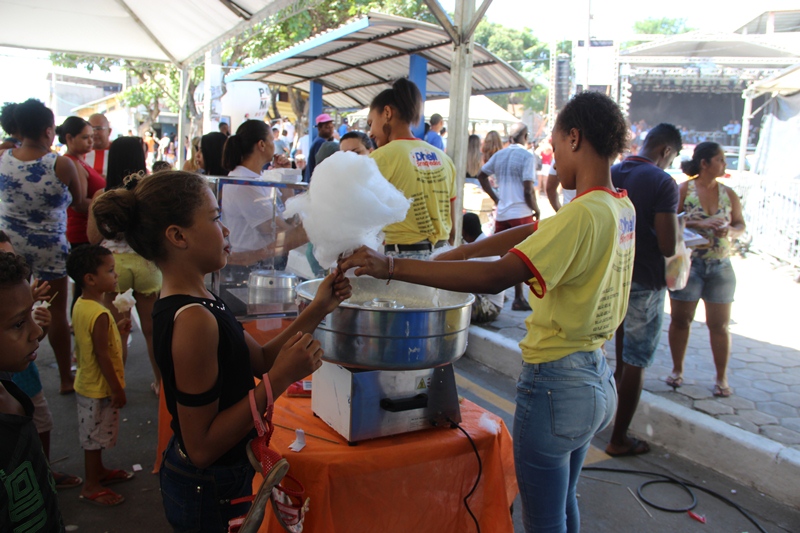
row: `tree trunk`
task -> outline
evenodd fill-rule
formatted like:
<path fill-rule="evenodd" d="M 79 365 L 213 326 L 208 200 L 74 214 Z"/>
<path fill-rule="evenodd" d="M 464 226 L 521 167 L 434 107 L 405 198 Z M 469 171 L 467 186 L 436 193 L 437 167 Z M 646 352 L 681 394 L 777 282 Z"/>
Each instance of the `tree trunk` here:
<path fill-rule="evenodd" d="M 309 102 L 308 98 L 304 97 L 300 90 L 289 86 L 287 89 L 290 102 L 293 111 L 297 118 L 295 126 L 298 138 L 303 136 L 307 132 L 308 126 L 307 117 L 309 109 Z"/>

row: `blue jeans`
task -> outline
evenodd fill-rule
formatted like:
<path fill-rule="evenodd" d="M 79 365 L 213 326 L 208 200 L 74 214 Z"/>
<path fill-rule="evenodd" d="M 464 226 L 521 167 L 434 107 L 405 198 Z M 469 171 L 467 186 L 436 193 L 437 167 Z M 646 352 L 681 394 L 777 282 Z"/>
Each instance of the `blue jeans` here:
<path fill-rule="evenodd" d="M 526 532 L 547 533 L 577 533 L 580 529 L 580 518 L 576 496 L 576 486 L 584 459 L 594 435 L 609 424 L 616 409 L 617 397 L 613 376 L 600 349 L 590 352 L 576 352 L 554 362 L 535 364 L 525 363 L 517 384 L 516 411 L 513 430 L 514 452 L 516 473 L 522 501 L 523 522 Z"/>
<path fill-rule="evenodd" d="M 243 463 L 229 466 L 213 466 L 203 469 L 197 468 L 179 452 L 174 436 L 165 452 L 163 462 L 159 473 L 162 497 L 167 519 L 176 532 L 192 533 L 197 532 L 221 533 L 228 532 L 228 520 L 248 513 L 250 503 L 231 505 L 229 501 L 252 494 L 252 482 L 255 472 L 246 458 Z"/>

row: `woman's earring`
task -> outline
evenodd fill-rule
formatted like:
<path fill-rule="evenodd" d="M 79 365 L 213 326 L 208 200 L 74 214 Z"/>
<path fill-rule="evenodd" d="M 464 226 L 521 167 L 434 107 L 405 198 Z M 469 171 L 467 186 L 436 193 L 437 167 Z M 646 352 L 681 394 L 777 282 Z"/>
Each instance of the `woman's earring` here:
<path fill-rule="evenodd" d="M 573 142 L 573 144 L 571 144 L 571 148 L 573 152 L 574 151 L 576 150 L 576 146 Z"/>

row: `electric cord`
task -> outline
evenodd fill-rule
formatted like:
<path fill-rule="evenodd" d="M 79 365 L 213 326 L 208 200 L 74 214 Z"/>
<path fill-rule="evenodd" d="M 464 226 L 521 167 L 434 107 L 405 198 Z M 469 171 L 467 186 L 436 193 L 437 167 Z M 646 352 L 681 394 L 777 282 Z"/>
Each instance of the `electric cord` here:
<path fill-rule="evenodd" d="M 471 510 L 469 506 L 468 500 L 473 494 L 477 488 L 482 474 L 482 461 L 475 443 L 466 430 L 448 417 L 445 419 L 454 427 L 460 430 L 468 439 L 472 447 L 478 462 L 478 473 L 474 484 L 470 491 L 463 499 L 464 504 L 476 527 L 477 533 L 481 531 L 478 521 L 476 517 Z"/>
<path fill-rule="evenodd" d="M 584 467 L 582 471 L 600 471 L 656 477 L 661 479 L 652 479 L 641 484 L 637 489 L 638 497 L 646 504 L 656 509 L 667 512 L 678 513 L 688 512 L 694 509 L 698 503 L 696 495 L 692 492 L 692 488 L 700 490 L 725 503 L 737 510 L 762 533 L 768 532 L 744 509 L 734 502 L 718 493 L 707 488 L 660 473 L 645 471 L 620 469 L 603 467 Z M 682 487 L 692 498 L 692 503 L 688 506 L 677 508 L 670 508 L 655 504 L 643 495 L 645 487 L 661 483 L 670 484 L 676 484 Z"/>

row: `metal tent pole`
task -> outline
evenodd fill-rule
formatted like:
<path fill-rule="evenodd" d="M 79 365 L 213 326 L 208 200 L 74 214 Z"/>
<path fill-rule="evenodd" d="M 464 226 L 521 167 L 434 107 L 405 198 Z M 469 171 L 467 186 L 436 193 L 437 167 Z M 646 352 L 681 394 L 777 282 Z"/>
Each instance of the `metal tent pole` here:
<path fill-rule="evenodd" d="M 466 174 L 467 151 L 469 128 L 469 100 L 472 93 L 472 81 L 473 47 L 472 34 L 491 3 L 491 0 L 484 0 L 477 12 L 475 12 L 475 0 L 456 0 L 455 11 L 455 22 L 450 20 L 437 0 L 425 0 L 431 11 L 446 31 L 453 37 L 454 47 L 451 71 L 450 100 L 447 152 L 455 164 L 456 172 L 456 199 L 454 203 L 455 219 L 455 246 L 461 243 L 461 226 L 463 207 L 463 190 Z"/>
<path fill-rule="evenodd" d="M 748 146 L 750 123 L 752 112 L 752 106 L 754 95 L 750 89 L 744 91 L 743 95 L 744 101 L 744 106 L 742 118 L 741 130 L 739 144 L 739 156 L 737 169 L 739 173 L 743 172 L 745 169 L 747 146 Z"/>
<path fill-rule="evenodd" d="M 182 169 L 185 162 L 185 156 L 184 152 L 185 148 L 184 139 L 188 132 L 187 108 L 189 77 L 189 67 L 184 65 L 180 69 L 180 76 L 178 126 L 178 137 L 176 141 L 177 163 L 178 169 Z"/>

